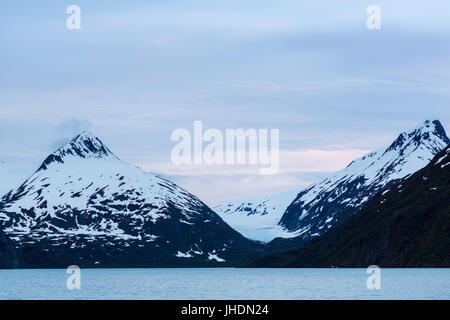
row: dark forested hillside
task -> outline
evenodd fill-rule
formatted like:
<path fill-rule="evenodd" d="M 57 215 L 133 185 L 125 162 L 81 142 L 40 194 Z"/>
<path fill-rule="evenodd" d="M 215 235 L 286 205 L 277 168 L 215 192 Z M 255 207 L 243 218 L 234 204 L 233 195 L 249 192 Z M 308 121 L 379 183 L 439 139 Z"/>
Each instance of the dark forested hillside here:
<path fill-rule="evenodd" d="M 14 268 L 18 266 L 18 260 L 16 254 L 15 249 L 11 240 L 6 236 L 4 232 L 0 230 L 0 269 L 7 268 Z"/>

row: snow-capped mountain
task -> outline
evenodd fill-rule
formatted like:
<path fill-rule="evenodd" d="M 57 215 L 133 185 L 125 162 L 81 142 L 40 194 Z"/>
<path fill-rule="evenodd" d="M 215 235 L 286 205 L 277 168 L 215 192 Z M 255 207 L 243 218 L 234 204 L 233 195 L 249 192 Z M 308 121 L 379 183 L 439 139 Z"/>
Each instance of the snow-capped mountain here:
<path fill-rule="evenodd" d="M 268 196 L 232 202 L 213 208 L 225 221 L 242 234 L 251 239 L 267 242 L 277 237 L 288 238 L 299 236 L 306 238 L 319 235 L 343 221 L 356 212 L 376 192 L 397 181 L 403 179 L 427 165 L 433 157 L 450 143 L 444 129 L 438 120 L 427 120 L 417 127 L 407 132 L 403 132 L 388 148 L 373 152 L 354 161 L 347 167 L 319 183 L 313 185 L 302 191 L 291 191 Z"/>
<path fill-rule="evenodd" d="M 389 188 L 374 195 L 362 209 L 350 219 L 323 235 L 289 252 L 276 253 L 264 257 L 251 264 L 252 267 L 278 268 L 287 267 L 317 268 L 324 267 L 364 268 L 370 265 L 375 265 L 387 268 L 418 268 L 423 267 L 446 268 L 450 267 L 450 243 L 449 239 L 450 229 L 450 146 L 446 147 L 424 168 Z"/>
<path fill-rule="evenodd" d="M 238 264 L 249 255 L 256 253 L 258 245 L 242 236 L 231 228 L 214 212 L 196 197 L 166 179 L 144 171 L 120 160 L 97 138 L 89 132 L 84 132 L 46 158 L 38 170 L 19 187 L 3 196 L 0 202 L 0 227 L 13 239 L 25 258 L 25 264 L 56 267 L 75 263 L 79 265 L 150 266 L 229 265 Z"/>
<path fill-rule="evenodd" d="M 248 238 L 260 241 L 267 242 L 275 238 L 280 237 L 287 238 L 296 236 L 296 232 L 289 232 L 278 224 L 283 214 L 288 206 L 297 196 L 299 190 L 292 190 L 264 197 L 259 197 L 231 202 L 213 208 L 215 212 L 219 214 L 223 220 L 236 230 Z"/>
<path fill-rule="evenodd" d="M 299 193 L 297 197 L 289 206 L 280 221 L 280 225 L 290 231 L 296 231 L 302 238 L 306 239 L 323 234 L 329 229 L 343 222 L 358 211 L 371 197 L 381 190 L 389 188 L 392 184 L 397 183 L 429 164 L 433 157 L 446 147 L 450 142 L 441 123 L 437 120 L 428 120 L 409 132 L 404 132 L 387 148 L 370 153 L 354 161 L 346 168 L 321 182 L 311 186 Z"/>

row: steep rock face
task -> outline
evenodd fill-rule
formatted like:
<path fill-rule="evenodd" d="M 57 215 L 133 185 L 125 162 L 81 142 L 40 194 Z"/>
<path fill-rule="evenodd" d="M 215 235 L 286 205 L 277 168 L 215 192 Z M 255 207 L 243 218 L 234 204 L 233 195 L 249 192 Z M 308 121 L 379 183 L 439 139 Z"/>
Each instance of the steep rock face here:
<path fill-rule="evenodd" d="M 450 145 L 435 157 L 430 164 L 410 177 L 384 191 L 380 192 L 369 201 L 359 213 L 352 217 L 346 222 L 320 237 L 307 243 L 295 250 L 273 254 L 260 259 L 249 266 L 256 267 L 367 267 L 372 264 L 382 267 L 450 267 Z"/>
<path fill-rule="evenodd" d="M 364 204 L 379 191 L 386 189 L 404 179 L 427 165 L 435 155 L 447 146 L 450 142 L 441 123 L 437 120 L 428 120 L 412 130 L 401 134 L 388 148 L 370 153 L 354 161 L 345 169 L 299 193 L 295 200 L 288 206 L 279 223 L 282 227 L 292 232 L 297 232 L 302 239 L 307 240 L 320 235 L 345 221 L 361 209 Z"/>
<path fill-rule="evenodd" d="M 0 202 L 0 224 L 7 234 L 18 244 L 27 265 L 33 267 L 57 267 L 75 264 L 86 266 L 213 266 L 237 265 L 259 253 L 259 245 L 245 238 L 231 228 L 215 213 L 196 197 L 166 179 L 146 172 L 120 160 L 96 137 L 88 132 L 84 132 L 46 158 L 38 170 L 19 187 L 5 195 Z"/>

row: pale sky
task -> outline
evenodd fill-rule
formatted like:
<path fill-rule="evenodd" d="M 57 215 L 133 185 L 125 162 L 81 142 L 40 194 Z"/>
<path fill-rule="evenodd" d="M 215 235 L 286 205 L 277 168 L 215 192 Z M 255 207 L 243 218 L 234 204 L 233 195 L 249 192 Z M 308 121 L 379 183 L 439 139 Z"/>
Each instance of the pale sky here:
<path fill-rule="evenodd" d="M 47 154 L 84 129 L 92 130 L 121 159 L 167 177 L 212 205 L 249 196 L 262 195 L 290 189 L 300 189 L 345 166 L 352 160 L 368 151 L 388 145 L 402 131 L 413 127 L 427 118 L 439 118 L 448 130 L 450 125 L 450 36 L 449 1 L 392 1 L 222 1 L 83 1 L 0 1 L 0 159 L 16 164 L 40 163 Z M 196 166 L 176 167 L 170 162 L 171 134 L 177 127 L 192 130 L 194 120 L 202 120 L 206 128 L 280 129 L 281 167 L 278 176 L 259 176 L 259 167 L 240 166 L 208 167 Z M 381 30 L 368 30 L 366 8 L 373 3 L 381 7 Z M 66 9 L 71 3 L 81 7 L 81 30 L 68 30 Z"/>

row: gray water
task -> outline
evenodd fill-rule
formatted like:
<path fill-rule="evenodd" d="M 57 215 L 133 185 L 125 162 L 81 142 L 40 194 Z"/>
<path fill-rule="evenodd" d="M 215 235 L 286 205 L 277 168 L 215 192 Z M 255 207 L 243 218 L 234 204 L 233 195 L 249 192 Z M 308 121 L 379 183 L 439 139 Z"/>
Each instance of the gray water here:
<path fill-rule="evenodd" d="M 381 289 L 368 290 L 366 281 L 369 276 L 364 269 L 242 269 L 225 268 L 221 269 L 81 269 L 81 289 L 69 290 L 65 282 L 69 276 L 64 269 L 30 270 L 0 270 L 0 299 L 176 299 L 267 299 L 271 300 L 286 299 L 450 299 L 450 269 L 381 269 Z"/>

